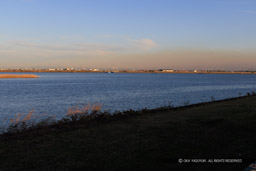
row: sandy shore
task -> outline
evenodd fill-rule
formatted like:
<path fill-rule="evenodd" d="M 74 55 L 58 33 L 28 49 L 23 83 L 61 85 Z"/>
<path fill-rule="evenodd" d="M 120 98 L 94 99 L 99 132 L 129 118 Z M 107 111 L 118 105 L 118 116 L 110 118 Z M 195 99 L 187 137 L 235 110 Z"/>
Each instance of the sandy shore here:
<path fill-rule="evenodd" d="M 0 79 L 7 78 L 39 78 L 39 76 L 31 74 L 21 74 L 23 75 L 15 74 L 0 74 Z"/>

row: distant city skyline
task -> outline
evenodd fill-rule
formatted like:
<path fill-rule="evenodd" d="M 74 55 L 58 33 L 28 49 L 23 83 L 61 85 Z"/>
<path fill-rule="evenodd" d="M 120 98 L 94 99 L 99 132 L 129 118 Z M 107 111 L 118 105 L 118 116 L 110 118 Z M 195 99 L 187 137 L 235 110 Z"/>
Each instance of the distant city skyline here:
<path fill-rule="evenodd" d="M 5 0 L 0 2 L 0 68 L 12 68 L 41 66 L 54 67 L 62 66 L 67 67 L 106 68 L 133 69 L 158 69 L 162 68 L 185 69 L 241 70 L 256 70 L 256 0 L 250 0 L 134 0 L 53 0 Z"/>

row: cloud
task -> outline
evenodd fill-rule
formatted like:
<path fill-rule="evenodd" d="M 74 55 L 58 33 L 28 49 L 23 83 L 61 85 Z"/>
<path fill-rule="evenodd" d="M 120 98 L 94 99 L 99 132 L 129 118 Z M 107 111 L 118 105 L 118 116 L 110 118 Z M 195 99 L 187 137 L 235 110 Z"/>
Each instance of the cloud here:
<path fill-rule="evenodd" d="M 0 43 L 0 67 L 17 66 L 62 66 L 71 67 L 78 66 L 94 68 L 111 68 L 116 65 L 118 68 L 153 69 L 167 68 L 180 69 L 209 69 L 238 70 L 251 69 L 255 68 L 256 62 L 255 56 L 256 52 L 255 50 L 248 51 L 248 50 L 217 50 L 189 49 L 173 49 L 153 51 L 138 50 L 130 45 L 128 48 L 122 46 L 102 44 L 43 44 L 39 44 L 31 42 L 19 41 L 15 41 L 11 42 L 6 42 Z M 156 46 L 153 41 L 133 40 L 131 44 L 142 45 L 148 47 Z M 142 39 L 146 40 L 150 39 Z"/>
<path fill-rule="evenodd" d="M 135 69 L 158 69 L 162 68 L 185 69 L 201 69 L 205 70 L 210 69 L 233 70 L 239 70 L 254 69 L 256 63 L 255 54 L 256 56 L 256 51 L 233 51 L 225 50 L 227 51 L 219 50 L 214 50 L 192 49 L 175 49 L 177 50 L 156 51 L 149 53 L 127 54 L 123 56 L 119 56 L 118 58 L 113 57 L 111 64 L 117 66 L 121 68 L 127 68 L 132 67 Z"/>
<path fill-rule="evenodd" d="M 21 0 L 19 1 L 26 2 L 36 2 L 38 0 Z"/>
<path fill-rule="evenodd" d="M 36 52 L 42 54 L 47 54 L 47 56 L 54 54 L 60 54 L 58 55 L 64 54 L 63 57 L 67 54 L 82 54 L 85 56 L 102 56 L 118 54 L 123 54 L 131 52 L 142 52 L 153 48 L 157 46 L 157 45 L 154 41 L 150 39 L 146 39 L 136 40 L 128 39 L 128 44 L 124 43 L 125 44 L 109 43 L 88 43 L 81 41 L 64 41 L 57 43 L 35 43 L 35 41 L 16 40 L 12 41 L 4 41 L 0 42 L 0 56 L 5 50 L 5 52 L 9 51 L 10 53 L 19 52 L 21 56 L 23 53 L 26 54 L 29 52 Z M 68 39 L 71 37 L 67 37 Z"/>
<path fill-rule="evenodd" d="M 114 52 L 119 50 L 119 48 L 115 46 L 111 45 L 101 44 L 83 43 L 79 43 L 59 44 L 42 44 L 30 42 L 22 41 L 10 41 L 10 42 L 2 44 L 0 47 L 0 49 L 6 48 L 8 47 L 9 49 L 18 50 L 32 50 L 45 51 L 49 51 L 54 52 L 52 51 L 59 52 L 91 52 L 96 51 L 94 52 L 103 51 L 110 51 Z"/>
<path fill-rule="evenodd" d="M 252 10 L 244 10 L 240 11 L 240 12 L 248 14 L 256 14 L 256 11 Z"/>
<path fill-rule="evenodd" d="M 112 38 L 113 36 L 108 34 L 103 36 L 105 38 Z"/>
<path fill-rule="evenodd" d="M 214 1 L 214 3 L 226 5 L 240 5 L 238 6 L 245 5 L 250 5 L 255 3 L 255 1 L 251 0 L 252 1 L 248 0 L 235 0 L 237 1 L 233 0 L 222 0 L 218 1 Z"/>
<path fill-rule="evenodd" d="M 129 41 L 135 46 L 139 48 L 140 49 L 144 50 L 148 50 L 153 48 L 157 46 L 157 43 L 150 39 L 133 40 L 130 39 Z"/>
<path fill-rule="evenodd" d="M 66 65 L 74 63 L 77 65 L 82 65 L 86 61 L 93 61 L 91 60 L 99 61 L 108 57 L 116 54 L 121 50 L 117 47 L 109 45 L 99 44 L 43 44 L 31 42 L 19 41 L 8 42 L 0 43 L 0 57 L 1 63 L 0 65 L 4 66 L 5 65 L 9 66 L 14 64 L 27 65 L 49 65 L 49 64 L 57 66 L 61 64 L 65 64 Z M 58 63 L 55 61 L 61 61 Z"/>

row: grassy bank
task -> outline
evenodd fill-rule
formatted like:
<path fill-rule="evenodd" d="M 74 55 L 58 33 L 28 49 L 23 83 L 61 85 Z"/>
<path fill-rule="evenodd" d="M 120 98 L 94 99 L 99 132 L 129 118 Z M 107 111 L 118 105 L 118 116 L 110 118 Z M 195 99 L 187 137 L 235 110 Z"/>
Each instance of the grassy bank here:
<path fill-rule="evenodd" d="M 19 74 L 21 75 L 17 74 L 0 74 L 0 79 L 11 78 L 39 78 L 39 76 L 31 74 Z"/>
<path fill-rule="evenodd" d="M 256 139 L 254 134 L 256 130 L 256 95 L 230 100 L 194 105 L 173 109 L 164 108 L 155 110 L 147 110 L 136 112 L 132 111 L 125 114 L 118 114 L 113 117 L 102 116 L 90 121 L 61 122 L 52 126 L 39 127 L 18 133 L 0 135 L 0 170 L 79 170 L 148 170 L 226 170 L 243 170 L 252 162 L 256 159 Z M 243 159 L 242 163 L 229 164 L 217 163 L 206 163 L 202 164 L 190 163 L 178 163 L 179 158 L 186 159 L 200 158 L 205 159 Z"/>

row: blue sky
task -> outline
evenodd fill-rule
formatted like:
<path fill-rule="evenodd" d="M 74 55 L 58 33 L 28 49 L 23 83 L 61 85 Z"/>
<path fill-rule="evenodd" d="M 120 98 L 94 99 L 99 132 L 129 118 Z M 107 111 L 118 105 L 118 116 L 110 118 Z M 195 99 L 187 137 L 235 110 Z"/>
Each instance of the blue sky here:
<path fill-rule="evenodd" d="M 0 67 L 47 66 L 53 66 L 110 68 L 114 67 L 134 69 L 160 68 L 195 69 L 255 69 L 256 59 L 256 32 L 256 0 L 1 0 L 0 5 Z"/>

